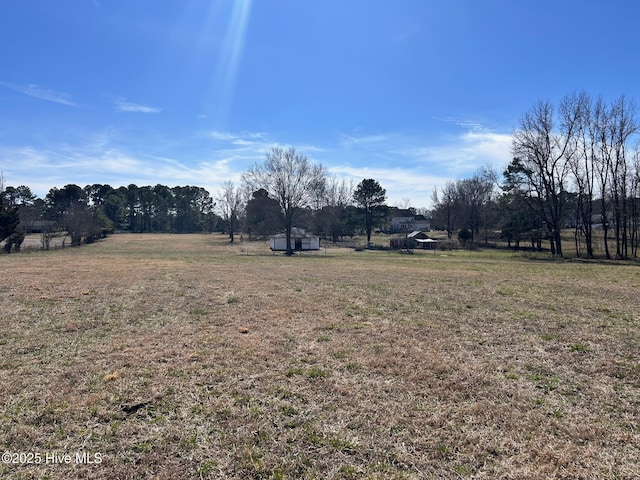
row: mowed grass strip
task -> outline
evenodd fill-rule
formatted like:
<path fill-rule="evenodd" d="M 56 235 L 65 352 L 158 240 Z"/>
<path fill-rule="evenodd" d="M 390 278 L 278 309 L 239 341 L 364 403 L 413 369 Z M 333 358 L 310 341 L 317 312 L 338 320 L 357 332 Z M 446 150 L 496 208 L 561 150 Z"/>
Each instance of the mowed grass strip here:
<path fill-rule="evenodd" d="M 119 235 L 83 248 L 0 257 L 4 281 L 0 285 L 0 450 L 11 452 L 101 453 L 100 464 L 0 464 L 2 478 L 337 478 L 632 478 L 640 476 L 640 377 L 638 323 L 640 319 L 640 270 L 637 266 L 523 261 L 503 255 L 364 252 L 336 249 L 290 257 L 271 255 L 262 241 L 230 246 L 221 235 Z"/>

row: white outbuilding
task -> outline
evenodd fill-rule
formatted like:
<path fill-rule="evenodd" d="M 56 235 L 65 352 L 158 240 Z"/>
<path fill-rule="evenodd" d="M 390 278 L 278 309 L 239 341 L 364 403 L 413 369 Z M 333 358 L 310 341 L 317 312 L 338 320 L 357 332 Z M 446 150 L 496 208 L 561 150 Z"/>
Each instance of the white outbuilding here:
<path fill-rule="evenodd" d="M 291 245 L 293 250 L 300 251 L 319 250 L 320 246 L 320 241 L 319 237 L 305 231 L 304 229 L 296 227 L 292 227 L 291 236 Z M 271 237 L 270 242 L 270 249 L 273 251 L 286 251 L 286 233 L 281 233 Z"/>

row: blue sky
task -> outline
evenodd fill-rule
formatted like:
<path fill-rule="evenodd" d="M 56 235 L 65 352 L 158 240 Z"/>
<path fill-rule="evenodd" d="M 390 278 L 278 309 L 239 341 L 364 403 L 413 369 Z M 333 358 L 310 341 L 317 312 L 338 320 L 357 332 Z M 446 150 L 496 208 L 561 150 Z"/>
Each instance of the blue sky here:
<path fill-rule="evenodd" d="M 229 1 L 203 0 L 34 0 L 0 2 L 0 167 L 7 185 L 29 185 L 38 196 L 67 183 L 125 185 L 199 185 L 215 194 L 224 180 L 240 181 L 240 174 L 275 145 L 291 145 L 338 177 L 350 179 L 376 178 L 387 190 L 389 203 L 428 208 L 432 190 L 448 181 L 466 177 L 484 165 L 493 165 L 501 172 L 510 159 L 511 133 L 522 115 L 542 98 L 557 103 L 564 95 L 581 90 L 611 100 L 622 94 L 637 100 L 640 87 L 637 22 L 640 6 L 636 1 L 502 0 L 246 0 Z"/>

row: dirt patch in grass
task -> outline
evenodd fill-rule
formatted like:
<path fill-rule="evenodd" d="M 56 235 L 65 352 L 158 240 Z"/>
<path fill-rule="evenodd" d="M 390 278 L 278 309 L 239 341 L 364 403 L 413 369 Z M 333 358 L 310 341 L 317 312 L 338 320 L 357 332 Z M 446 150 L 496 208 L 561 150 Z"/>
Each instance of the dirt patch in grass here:
<path fill-rule="evenodd" d="M 386 252 L 360 252 L 338 249 L 294 256 L 271 255 L 263 242 L 229 246 L 222 236 L 119 235 L 83 248 L 0 257 L 4 280 L 0 287 L 0 450 L 8 452 L 70 455 L 72 462 L 1 463 L 0 476 L 11 478 L 630 478 L 640 476 L 640 374 L 638 329 L 640 273 L 638 267 L 528 262 L 470 254 L 444 257 L 420 252 L 410 256 Z"/>

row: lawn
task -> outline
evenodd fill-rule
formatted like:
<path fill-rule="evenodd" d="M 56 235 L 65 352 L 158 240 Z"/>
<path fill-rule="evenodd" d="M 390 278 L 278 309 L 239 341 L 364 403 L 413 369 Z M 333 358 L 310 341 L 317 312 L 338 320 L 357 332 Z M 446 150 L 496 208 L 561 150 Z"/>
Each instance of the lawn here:
<path fill-rule="evenodd" d="M 640 294 L 640 267 L 632 265 L 528 260 L 497 252 L 355 252 L 348 248 L 292 256 L 272 255 L 263 241 L 230 245 L 219 235 L 144 235 L 122 234 L 81 248 L 0 256 L 3 280 L 0 284 L 0 443 L 2 478 L 100 479 L 255 478 L 413 479 L 430 478 L 640 478 Z"/>

